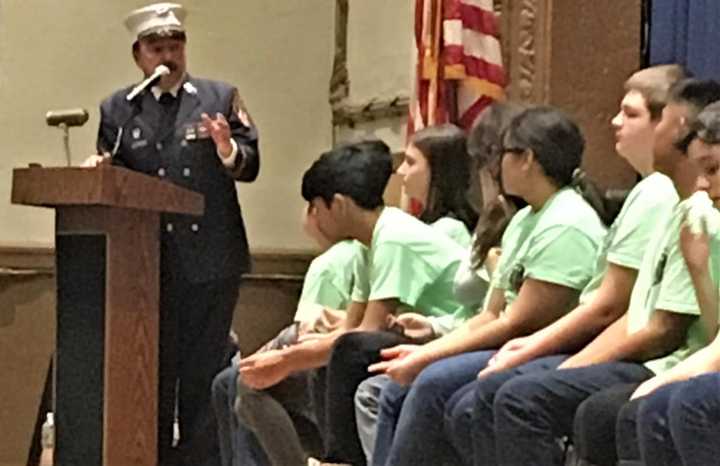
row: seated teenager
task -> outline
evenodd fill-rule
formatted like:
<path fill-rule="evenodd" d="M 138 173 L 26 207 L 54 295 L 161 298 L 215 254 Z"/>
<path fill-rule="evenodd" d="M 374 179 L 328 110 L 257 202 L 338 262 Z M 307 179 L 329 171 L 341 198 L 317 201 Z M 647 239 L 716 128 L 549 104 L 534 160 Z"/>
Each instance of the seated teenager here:
<path fill-rule="evenodd" d="M 264 389 L 280 385 L 290 374 L 324 366 L 333 343 L 340 334 L 355 329 L 377 330 L 387 328 L 392 316 L 402 305 L 420 309 L 432 318 L 461 311 L 462 306 L 451 296 L 452 281 L 461 260 L 463 249 L 447 236 L 400 210 L 384 207 L 382 199 L 382 190 L 369 196 L 373 186 L 385 185 L 391 171 L 390 152 L 384 143 L 375 141 L 343 146 L 324 154 L 303 176 L 303 196 L 316 211 L 320 231 L 331 240 L 355 238 L 368 247 L 364 280 L 355 280 L 355 288 L 361 286 L 360 281 L 370 284 L 367 303 L 354 300 L 357 293 L 364 295 L 365 290 L 354 292 L 345 325 L 342 329 L 324 338 L 303 342 L 297 345 L 256 355 L 241 361 L 237 408 L 241 421 L 251 424 L 258 418 L 288 417 L 282 406 L 265 396 Z M 281 432 L 270 430 L 262 433 L 254 431 L 274 464 L 284 465 L 305 464 L 305 455 L 293 430 Z M 405 280 L 397 270 L 414 270 L 413 281 Z"/>
<path fill-rule="evenodd" d="M 548 107 L 538 107 L 526 110 L 512 120 L 503 138 L 501 183 L 505 192 L 522 198 L 529 204 L 514 216 L 503 235 L 500 260 L 492 281 L 493 287 L 484 310 L 454 332 L 422 346 L 405 345 L 385 350 L 382 355 L 388 360 L 372 366 L 370 370 L 382 370 L 396 382 L 382 391 L 381 410 L 373 461 L 373 465 L 438 464 L 452 460 L 452 453 L 442 431 L 444 404 L 452 393 L 475 378 L 497 348 L 510 339 L 530 333 L 551 323 L 573 308 L 582 289 L 591 278 L 595 254 L 605 235 L 605 229 L 596 211 L 573 187 L 573 174 L 577 174 L 582 159 L 584 140 L 578 126 L 559 110 Z"/>
<path fill-rule="evenodd" d="M 689 274 L 679 249 L 678 238 L 684 215 L 681 207 L 676 202 L 670 214 L 659 220 L 649 240 L 631 293 L 627 311 L 613 322 L 579 352 L 570 357 L 554 356 L 537 359 L 512 369 L 485 375 L 476 383 L 471 393 L 474 404 L 471 423 L 473 464 L 494 465 L 563 465 L 564 453 L 557 439 L 572 435 L 574 417 L 578 406 L 593 394 L 621 383 L 641 382 L 670 368 L 697 348 L 703 339 L 698 324 L 699 309 Z M 697 169 L 675 145 L 686 132 L 686 122 L 694 117 L 704 106 L 720 97 L 720 85 L 707 81 L 684 80 L 673 86 L 668 102 L 654 131 L 654 168 L 670 177 L 680 199 L 688 198 L 695 189 Z"/>
<path fill-rule="evenodd" d="M 472 243 L 470 233 L 477 223 L 478 215 L 466 196 L 471 181 L 470 162 L 466 149 L 466 138 L 464 132 L 452 123 L 424 128 L 413 134 L 407 147 L 403 161 L 396 171 L 401 178 L 403 195 L 407 212 L 444 233 L 465 249 Z M 397 320 L 398 327 L 410 338 L 428 339 L 439 333 L 445 332 L 454 325 L 455 320 L 451 314 L 440 318 L 422 316 L 411 309 L 403 309 Z M 472 306 L 467 303 L 462 303 L 465 309 Z M 455 317 L 464 318 L 463 314 Z"/>
<path fill-rule="evenodd" d="M 344 309 L 349 305 L 355 263 L 364 253 L 365 246 L 354 240 L 343 240 L 333 244 L 318 230 L 314 212 L 306 210 L 303 217 L 304 231 L 317 242 L 324 252 L 312 261 L 305 276 L 301 294 L 293 323 L 255 352 L 259 353 L 296 344 L 303 334 L 329 332 L 341 325 L 344 318 Z M 212 385 L 212 402 L 217 426 L 220 466 L 266 466 L 269 461 L 250 430 L 239 424 L 234 409 L 240 355 L 237 354 L 231 365 L 216 376 Z M 285 402 L 296 422 L 301 422 L 312 434 L 315 419 L 314 414 L 308 402 L 306 385 L 310 382 L 306 373 L 293 378 L 295 390 L 284 392 L 287 396 Z M 318 443 L 319 433 L 314 436 L 308 436 L 306 443 Z M 306 448 L 313 449 L 312 444 Z"/>
<path fill-rule="evenodd" d="M 625 393 L 624 400 L 617 400 L 622 404 L 632 394 L 633 401 L 625 403 L 618 413 L 615 445 L 597 436 L 584 439 L 588 448 L 616 448 L 617 458 L 622 464 L 671 465 L 711 464 L 717 460 L 720 449 L 714 448 L 719 438 L 720 406 L 717 395 L 713 398 L 717 377 L 695 378 L 720 370 L 720 340 L 716 337 L 714 342 L 681 362 L 671 369 L 648 380 L 639 386 L 618 387 L 613 393 L 601 393 L 585 401 L 586 411 L 592 413 L 609 406 L 606 399 L 612 402 L 616 394 Z M 718 320 L 718 275 L 720 271 L 719 257 L 709 254 L 720 233 L 720 213 L 716 209 L 720 202 L 720 102 L 705 107 L 691 127 L 691 131 L 686 140 L 688 158 L 699 167 L 698 187 L 699 191 L 683 204 L 687 205 L 686 221 L 680 236 L 680 248 L 692 279 L 701 312 L 701 324 L 708 342 L 717 334 Z M 599 466 L 615 462 L 594 462 Z M 602 414 L 595 414 L 596 419 L 606 417 Z M 675 442 L 676 437 L 682 445 L 678 448 Z M 586 415 L 583 424 L 590 424 Z M 641 440 L 638 446 L 638 432 Z M 703 400 L 697 397 L 702 393 Z"/>
<path fill-rule="evenodd" d="M 467 307 L 474 309 L 481 307 L 489 287 L 490 277 L 497 261 L 497 252 L 490 249 L 499 250 L 500 240 L 507 225 L 517 209 L 526 206 L 520 199 L 500 195 L 500 158 L 501 136 L 509 121 L 521 111 L 520 107 L 505 103 L 493 103 L 480 114 L 469 134 L 467 143 L 471 164 L 471 173 L 474 177 L 468 195 L 470 201 L 481 214 L 473 236 L 472 243 L 455 277 L 453 292 L 457 299 Z M 386 375 L 382 374 L 368 378 L 359 385 L 355 395 L 355 413 L 359 439 L 368 463 L 370 463 L 375 442 L 375 426 L 378 415 L 378 402 L 382 388 L 392 380 Z M 358 362 L 354 356 L 351 361 L 337 361 L 338 364 L 360 366 L 362 372 L 366 372 L 367 361 Z M 346 438 L 351 435 L 345 432 Z"/>
<path fill-rule="evenodd" d="M 466 150 L 466 139 L 462 129 L 450 124 L 426 127 L 414 133 L 406 149 L 403 161 L 397 170 L 397 174 L 402 177 L 402 189 L 408 205 L 407 212 L 444 232 L 464 247 L 470 244 L 470 233 L 477 223 L 478 215 L 465 196 L 470 184 L 469 159 Z"/>

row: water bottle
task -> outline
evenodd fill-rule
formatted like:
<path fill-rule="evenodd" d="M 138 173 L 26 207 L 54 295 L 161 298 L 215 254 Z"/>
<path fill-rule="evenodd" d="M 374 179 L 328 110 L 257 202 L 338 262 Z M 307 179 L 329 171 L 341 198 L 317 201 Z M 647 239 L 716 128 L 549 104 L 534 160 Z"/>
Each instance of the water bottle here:
<path fill-rule="evenodd" d="M 177 417 L 175 417 L 173 424 L 173 434 L 172 445 L 173 447 L 177 447 L 180 439 L 180 433 L 179 422 Z"/>
<path fill-rule="evenodd" d="M 55 437 L 55 431 L 54 416 L 53 412 L 48 412 L 46 415 L 46 419 L 42 426 L 41 433 L 41 442 L 42 450 L 40 458 L 40 466 L 53 466 L 53 457 Z"/>

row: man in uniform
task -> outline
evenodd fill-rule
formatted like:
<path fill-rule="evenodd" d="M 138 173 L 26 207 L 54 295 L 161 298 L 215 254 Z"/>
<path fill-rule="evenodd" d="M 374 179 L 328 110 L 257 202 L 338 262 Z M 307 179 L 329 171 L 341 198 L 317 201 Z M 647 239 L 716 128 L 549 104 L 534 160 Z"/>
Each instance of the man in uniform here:
<path fill-rule="evenodd" d="M 189 454 L 205 456 L 214 440 L 213 424 L 205 417 L 211 412 L 209 400 L 213 376 L 224 367 L 228 337 L 241 274 L 249 269 L 248 247 L 234 180 L 253 182 L 259 171 L 258 133 L 246 112 L 236 88 L 224 83 L 191 77 L 186 71 L 184 9 L 175 3 L 157 3 L 132 11 L 124 22 L 135 40 L 132 47 L 133 58 L 145 77 L 164 74 L 139 92 L 140 86 L 129 86 L 114 93 L 101 103 L 101 119 L 97 144 L 98 154 L 87 159 L 83 165 L 92 166 L 108 162 L 163 179 L 202 194 L 205 200 L 205 214 L 199 217 L 175 214 L 163 215 L 161 235 L 161 291 L 159 417 L 158 450 L 161 464 L 198 464 Z M 181 436 L 177 450 L 172 449 L 173 419 L 176 408 Z M 160 64 L 168 68 L 158 74 Z"/>

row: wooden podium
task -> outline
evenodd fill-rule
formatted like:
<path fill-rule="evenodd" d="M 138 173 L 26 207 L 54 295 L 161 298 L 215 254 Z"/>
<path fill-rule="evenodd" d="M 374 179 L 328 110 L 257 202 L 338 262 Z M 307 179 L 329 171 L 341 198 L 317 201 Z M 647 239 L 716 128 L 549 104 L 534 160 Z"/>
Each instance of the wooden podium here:
<path fill-rule="evenodd" d="M 12 203 L 56 208 L 57 327 L 55 421 L 56 425 L 55 466 L 157 466 L 157 413 L 160 214 L 164 212 L 202 215 L 204 207 L 203 196 L 170 183 L 120 167 L 104 166 L 95 168 L 29 168 L 13 170 Z"/>

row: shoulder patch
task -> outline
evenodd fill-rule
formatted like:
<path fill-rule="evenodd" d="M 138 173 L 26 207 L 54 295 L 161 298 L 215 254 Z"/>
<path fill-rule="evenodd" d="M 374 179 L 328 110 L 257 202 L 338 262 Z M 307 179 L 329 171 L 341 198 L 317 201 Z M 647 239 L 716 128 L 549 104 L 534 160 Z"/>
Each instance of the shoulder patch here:
<path fill-rule="evenodd" d="M 247 127 L 254 127 L 254 123 L 247 110 L 243 100 L 242 100 L 237 89 L 233 89 L 233 96 L 232 111 L 236 113 L 241 122 Z"/>

